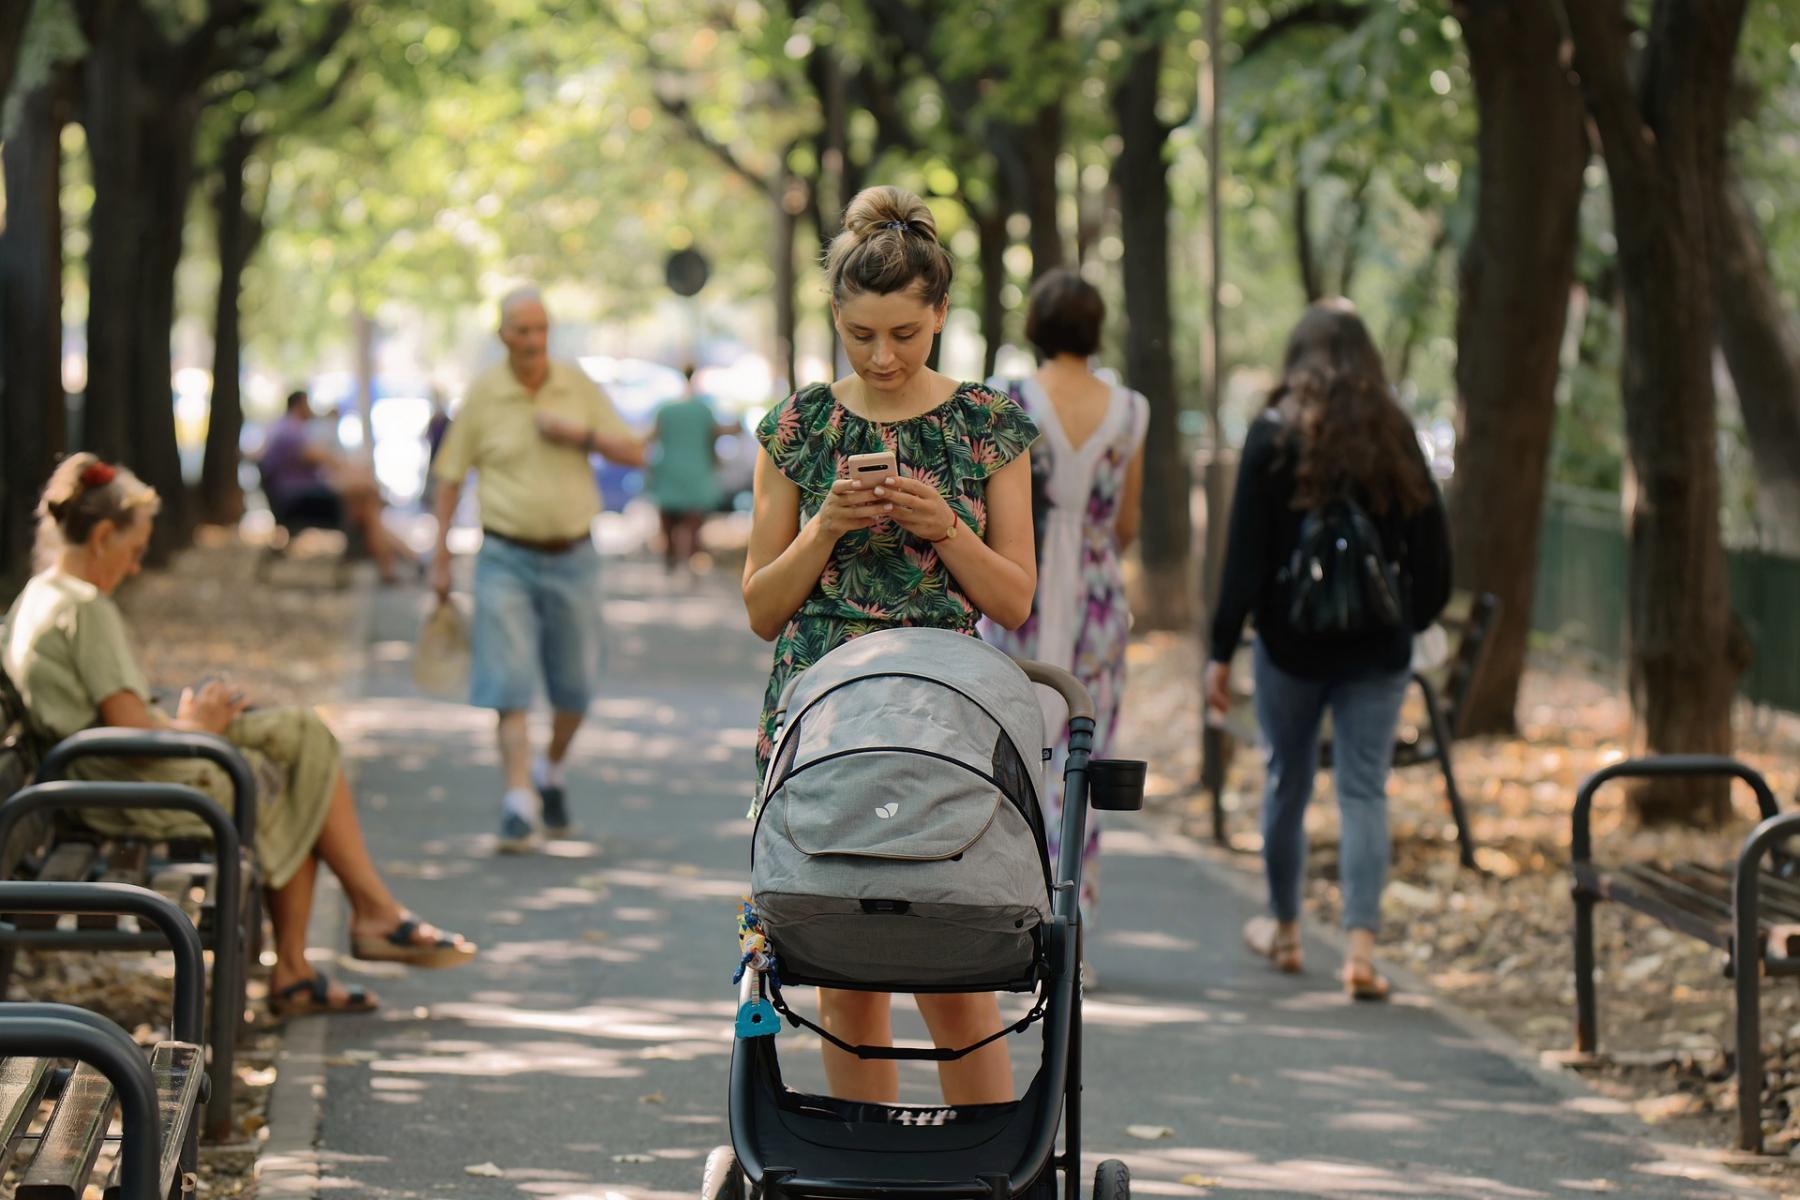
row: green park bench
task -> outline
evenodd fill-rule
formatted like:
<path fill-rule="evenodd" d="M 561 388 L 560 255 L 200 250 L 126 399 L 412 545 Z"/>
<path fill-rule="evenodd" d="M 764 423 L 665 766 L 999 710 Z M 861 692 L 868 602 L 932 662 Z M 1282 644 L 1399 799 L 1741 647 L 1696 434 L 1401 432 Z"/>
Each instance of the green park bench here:
<path fill-rule="evenodd" d="M 1800 976 L 1800 870 L 1783 848 L 1800 830 L 1800 812 L 1779 813 L 1772 791 L 1759 773 L 1735 760 L 1723 756 L 1669 755 L 1625 760 L 1608 765 L 1583 782 L 1573 807 L 1571 861 L 1575 913 L 1576 1053 L 1589 1058 L 1598 1052 L 1597 1003 L 1595 984 L 1594 907 L 1603 900 L 1618 903 L 1723 951 L 1725 975 L 1733 980 L 1736 1004 L 1736 1064 L 1738 1095 L 1738 1149 L 1762 1152 L 1761 1098 L 1764 1076 L 1759 1007 L 1762 977 Z M 1607 868 L 1593 862 L 1590 817 L 1594 794 L 1610 780 L 1675 778 L 1734 777 L 1752 788 L 1761 820 L 1742 843 L 1734 863 L 1628 864 Z"/>
<path fill-rule="evenodd" d="M 199 937 L 186 914 L 166 898 L 144 888 L 114 884 L 0 882 L 0 911 L 18 915 L 129 915 L 158 929 L 176 955 L 172 1039 L 157 1043 L 146 1056 L 121 1028 L 97 1014 L 67 1004 L 0 1002 L 0 1175 L 18 1164 L 14 1200 L 78 1200 L 87 1195 L 116 1110 L 122 1116 L 117 1156 L 101 1190 L 106 1200 L 185 1200 L 196 1192 L 197 1113 L 207 1082 L 202 1041 L 204 961 Z M 48 1118 L 39 1117 L 45 1100 L 54 1101 Z"/>
<path fill-rule="evenodd" d="M 1457 593 L 1438 621 L 1452 638 L 1454 646 L 1442 665 L 1411 675 L 1426 707 L 1426 724 L 1422 727 L 1402 727 L 1396 741 L 1393 761 L 1396 768 L 1435 762 L 1443 774 L 1447 800 L 1457 832 L 1460 860 L 1465 867 L 1475 867 L 1474 843 L 1453 765 L 1451 746 L 1458 734 L 1464 703 L 1480 670 L 1487 642 L 1501 606 L 1497 596 Z M 1210 796 L 1214 840 L 1223 845 L 1229 841 L 1223 798 L 1231 759 L 1238 743 L 1257 745 L 1260 740 L 1252 708 L 1250 652 L 1246 643 L 1233 665 L 1233 705 L 1227 714 L 1203 713 L 1201 784 Z M 1327 768 L 1332 763 L 1330 735 L 1321 744 L 1320 765 Z"/>
<path fill-rule="evenodd" d="M 207 1014 L 210 1091 L 204 1122 L 208 1139 L 227 1139 L 232 1129 L 231 1097 L 236 1040 L 245 1029 L 247 975 L 260 956 L 263 930 L 259 873 L 250 852 L 254 836 L 257 797 L 248 764 L 229 742 L 210 735 L 173 731 L 89 729 L 39 752 L 27 731 L 12 687 L 0 685 L 0 880 L 135 885 L 165 897 L 185 914 L 214 961 Z M 108 910 L 85 911 L 74 917 L 45 911 L 15 913 L 0 907 L 0 998 L 9 985 L 18 948 L 153 952 L 170 947 L 162 929 L 126 927 Z M 74 760 L 89 757 L 198 757 L 217 762 L 234 781 L 234 814 L 227 814 L 211 798 L 191 788 L 169 784 L 75 781 L 62 778 Z M 209 826 L 212 840 L 159 842 L 99 835 L 77 819 L 80 809 L 177 809 L 193 813 Z"/>

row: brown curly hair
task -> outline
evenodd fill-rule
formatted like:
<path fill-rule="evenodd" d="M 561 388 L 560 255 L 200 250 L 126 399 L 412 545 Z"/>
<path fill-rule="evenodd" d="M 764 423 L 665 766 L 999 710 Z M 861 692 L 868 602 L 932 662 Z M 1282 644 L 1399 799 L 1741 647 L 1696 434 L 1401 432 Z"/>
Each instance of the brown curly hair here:
<path fill-rule="evenodd" d="M 1352 493 L 1374 514 L 1383 515 L 1396 506 L 1406 516 L 1430 506 L 1434 494 L 1413 426 L 1395 400 L 1379 354 L 1365 325 L 1348 300 L 1330 299 L 1311 304 L 1290 335 L 1284 357 L 1283 379 L 1269 395 L 1268 406 L 1279 409 L 1285 419 L 1281 446 L 1295 456 L 1296 486 L 1292 506 L 1302 510 L 1315 510 L 1334 497 Z"/>

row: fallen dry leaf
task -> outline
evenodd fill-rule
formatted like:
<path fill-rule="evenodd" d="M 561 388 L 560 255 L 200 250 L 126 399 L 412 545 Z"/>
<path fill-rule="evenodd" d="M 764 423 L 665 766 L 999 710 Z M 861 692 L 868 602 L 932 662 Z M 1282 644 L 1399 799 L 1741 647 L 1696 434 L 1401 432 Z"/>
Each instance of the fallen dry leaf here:
<path fill-rule="evenodd" d="M 1173 1137 L 1173 1130 L 1166 1126 L 1134 1124 L 1127 1126 L 1125 1132 L 1131 1137 L 1143 1140 L 1158 1140 Z"/>
<path fill-rule="evenodd" d="M 504 1178 L 505 1171 L 492 1162 L 485 1162 L 477 1164 L 464 1166 L 464 1173 L 469 1176 L 485 1178 Z"/>

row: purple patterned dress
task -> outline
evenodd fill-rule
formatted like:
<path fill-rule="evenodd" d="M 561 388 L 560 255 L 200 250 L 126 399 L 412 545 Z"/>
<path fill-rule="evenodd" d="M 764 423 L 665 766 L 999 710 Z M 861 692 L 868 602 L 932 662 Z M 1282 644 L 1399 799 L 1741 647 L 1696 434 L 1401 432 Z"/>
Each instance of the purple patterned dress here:
<path fill-rule="evenodd" d="M 1016 632 L 985 621 L 980 625 L 983 638 L 1008 653 L 1068 668 L 1090 690 L 1096 709 L 1094 757 L 1106 755 L 1120 704 L 1131 619 L 1123 588 L 1120 554 L 1114 530 L 1128 467 L 1142 446 L 1148 422 L 1148 403 L 1142 395 L 1115 385 L 1106 415 L 1080 447 L 1070 442 L 1047 395 L 1031 378 L 1010 389 L 1042 432 L 1032 449 L 1032 466 L 1050 506 L 1040 514 L 1038 580 L 1032 615 Z M 1062 766 L 1066 753 L 1066 736 L 1059 739 L 1046 782 L 1046 809 L 1053 861 L 1060 831 Z M 1097 895 L 1099 827 L 1091 813 L 1083 861 L 1082 903 L 1090 918 Z M 1051 720 L 1064 720 L 1061 711 L 1048 714 Z"/>

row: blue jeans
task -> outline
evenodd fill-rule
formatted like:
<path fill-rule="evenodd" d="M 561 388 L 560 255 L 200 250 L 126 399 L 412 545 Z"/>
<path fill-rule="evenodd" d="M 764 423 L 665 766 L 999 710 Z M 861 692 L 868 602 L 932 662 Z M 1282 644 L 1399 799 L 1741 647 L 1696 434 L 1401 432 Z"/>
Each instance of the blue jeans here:
<path fill-rule="evenodd" d="M 1304 818 L 1318 768 L 1320 723 L 1327 707 L 1332 714 L 1334 771 L 1341 821 L 1340 878 L 1345 928 L 1379 931 L 1380 899 L 1391 857 L 1387 820 L 1386 789 L 1400 709 L 1410 674 L 1406 671 L 1335 681 L 1305 679 L 1276 667 L 1259 641 L 1254 650 L 1255 710 L 1267 744 L 1267 770 L 1262 809 L 1263 850 L 1272 914 L 1282 922 L 1297 920 L 1300 908 L 1306 848 Z"/>
<path fill-rule="evenodd" d="M 589 541 L 560 554 L 547 554 L 487 536 L 477 556 L 474 583 L 475 611 L 472 623 L 471 705 L 504 712 L 529 710 L 536 696 L 541 677 L 553 708 L 560 712 L 585 713 L 597 687 L 601 652 L 601 602 L 598 553 Z"/>

